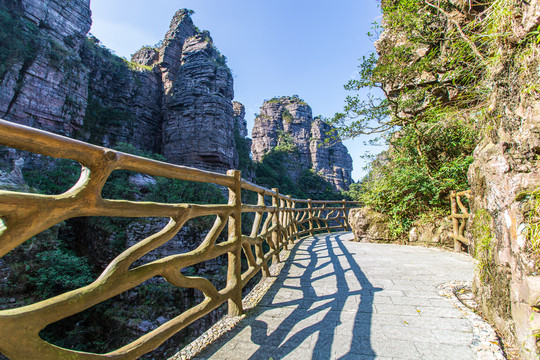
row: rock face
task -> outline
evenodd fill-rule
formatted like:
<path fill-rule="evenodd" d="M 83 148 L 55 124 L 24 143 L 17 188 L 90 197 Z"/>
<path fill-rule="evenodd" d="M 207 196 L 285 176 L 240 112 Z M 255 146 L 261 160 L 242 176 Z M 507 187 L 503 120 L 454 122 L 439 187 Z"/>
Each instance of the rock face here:
<path fill-rule="evenodd" d="M 157 49 L 150 47 L 143 47 L 131 56 L 131 61 L 139 64 L 145 66 L 153 66 L 159 59 L 159 52 Z"/>
<path fill-rule="evenodd" d="M 392 238 L 389 226 L 390 218 L 386 215 L 375 211 L 368 207 L 350 209 L 348 219 L 354 235 L 354 241 L 361 242 L 386 242 L 403 243 L 402 239 Z M 412 245 L 429 245 L 453 247 L 453 239 L 449 236 L 452 232 L 452 222 L 448 217 L 441 219 L 437 219 L 427 222 L 415 221 L 409 233 L 408 239 L 408 243 Z"/>
<path fill-rule="evenodd" d="M 64 0 L 45 1 L 39 0 L 2 1 L 0 7 L 6 27 L 16 24 L 16 35 L 21 37 L 20 44 L 14 41 L 9 52 L 23 55 L 10 57 L 5 73 L 0 66 L 0 118 L 43 129 L 109 147 L 121 142 L 129 143 L 138 148 L 163 154 L 169 162 L 220 171 L 238 167 L 238 156 L 234 137 L 233 80 L 225 59 L 214 46 L 209 33 L 198 29 L 193 23 L 188 10 L 178 10 L 160 48 L 144 47 L 133 55 L 131 62 L 114 55 L 92 37 L 86 37 L 91 25 L 89 0 L 68 1 Z M 15 46 L 24 46 L 24 51 L 15 51 Z"/>
<path fill-rule="evenodd" d="M 74 135 L 92 143 L 111 147 L 120 142 L 131 144 L 138 148 L 157 153 L 161 153 L 161 144 L 162 128 L 161 124 L 162 112 L 161 106 L 162 100 L 161 82 L 156 72 L 140 67 L 129 66 L 124 60 L 112 55 L 109 51 L 90 39 L 84 48 L 81 54 L 83 64 L 88 73 L 88 96 L 86 104 L 86 112 L 82 125 Z"/>
<path fill-rule="evenodd" d="M 444 219 L 427 223 L 415 222 L 409 233 L 408 239 L 409 243 L 424 244 L 439 245 L 451 247 L 454 242 L 450 236 L 453 230 L 451 220 L 447 218 L 442 218 Z"/>
<path fill-rule="evenodd" d="M 252 134 L 252 147 L 253 161 L 259 162 L 263 160 L 264 155 L 279 146 L 290 147 L 292 150 L 286 165 L 291 179 L 298 180 L 304 170 L 311 169 L 332 184 L 337 189 L 347 189 L 352 182 L 351 174 L 352 170 L 352 160 L 345 146 L 339 140 L 329 147 L 321 146 L 328 137 L 327 132 L 333 129 L 319 118 L 313 119 L 311 108 L 302 100 L 297 97 L 280 97 L 263 102 L 260 113 L 256 118 Z"/>
<path fill-rule="evenodd" d="M 4 65 L 7 71 L 0 78 L 0 118 L 52 131 L 69 136 L 73 135 L 75 129 L 81 126 L 84 115 L 87 96 L 88 75 L 82 65 L 79 54 L 85 42 L 85 37 L 91 26 L 89 0 L 67 1 L 14 0 L 0 3 L 4 15 L 3 19 L 22 19 L 20 27 L 15 30 L 21 32 L 21 37 L 10 39 L 14 41 L 1 46 L 8 46 L 8 51 L 13 52 L 10 46 L 24 45 L 23 51 L 9 58 L 10 62 Z"/>
<path fill-rule="evenodd" d="M 174 17 L 170 29 L 165 38 L 158 65 L 161 70 L 164 91 L 163 112 L 163 155 L 172 162 L 203 168 L 225 170 L 238 167 L 233 128 L 235 123 L 232 102 L 234 96 L 232 75 L 225 63 L 225 59 L 216 49 L 208 32 L 198 32 L 185 10 L 180 10 Z M 182 61 L 178 63 L 178 55 Z"/>
<path fill-rule="evenodd" d="M 352 209 L 349 211 L 348 220 L 351 226 L 354 236 L 354 241 L 359 242 L 377 242 L 382 241 L 386 242 L 391 240 L 390 232 L 388 226 L 389 218 L 383 214 L 377 212 L 369 208 L 365 207 L 364 208 Z"/>
<path fill-rule="evenodd" d="M 247 122 L 245 118 L 245 109 L 244 105 L 236 101 L 233 101 L 233 107 L 235 123 L 235 128 L 238 129 L 239 134 L 242 138 L 246 138 L 248 135 Z"/>
<path fill-rule="evenodd" d="M 473 196 L 471 203 L 472 217 L 472 228 L 486 228 L 486 239 L 492 249 L 490 258 L 484 259 L 491 265 L 493 281 L 482 282 L 480 274 L 476 281 L 476 291 L 483 305 L 483 311 L 502 329 L 515 326 L 515 335 L 525 354 L 527 359 L 536 359 L 538 355 L 537 339 L 534 335 L 540 333 L 540 323 L 535 308 L 540 302 L 540 276 L 538 276 L 538 256 L 532 248 L 531 240 L 527 238 L 527 227 L 531 223 L 526 213 L 530 205 L 530 193 L 540 187 L 540 169 L 538 165 L 538 157 L 540 153 L 540 102 L 523 101 L 519 107 L 504 119 L 504 123 L 492 137 L 484 140 L 475 151 L 475 160 L 469 169 L 469 179 Z M 501 304 L 493 304 L 491 294 L 502 295 L 509 302 Z M 482 244 L 477 243 L 475 247 L 480 248 Z"/>

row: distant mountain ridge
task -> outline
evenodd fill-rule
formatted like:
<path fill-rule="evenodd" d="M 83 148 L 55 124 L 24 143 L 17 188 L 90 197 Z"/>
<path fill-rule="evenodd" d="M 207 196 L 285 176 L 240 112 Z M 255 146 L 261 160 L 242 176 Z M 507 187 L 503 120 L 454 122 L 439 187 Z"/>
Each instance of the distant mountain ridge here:
<path fill-rule="evenodd" d="M 0 118 L 27 125 L 108 147 L 127 142 L 141 150 L 163 155 L 169 162 L 221 172 L 240 167 L 242 162 L 250 162 L 248 132 L 244 106 L 234 100 L 233 79 L 225 58 L 214 45 L 210 33 L 196 28 L 191 18 L 192 11 L 185 9 L 177 11 L 163 40 L 157 46 L 145 46 L 135 53 L 130 61 L 116 56 L 88 32 L 91 26 L 90 0 L 65 1 L 23 0 L 8 1 L 0 0 L 0 24 L 6 31 L 1 33 L 0 62 Z M 297 180 L 304 169 L 310 169 L 326 180 L 337 190 L 347 189 L 351 183 L 352 159 L 341 141 L 330 147 L 320 147 L 331 127 L 319 119 L 313 119 L 310 107 L 297 97 L 281 97 L 277 102 L 265 101 L 253 131 L 253 160 L 259 161 L 263 155 L 277 145 L 277 130 L 284 131 L 291 136 L 299 152 L 287 164 L 292 179 Z M 252 180 L 253 174 L 247 170 L 245 175 Z"/>

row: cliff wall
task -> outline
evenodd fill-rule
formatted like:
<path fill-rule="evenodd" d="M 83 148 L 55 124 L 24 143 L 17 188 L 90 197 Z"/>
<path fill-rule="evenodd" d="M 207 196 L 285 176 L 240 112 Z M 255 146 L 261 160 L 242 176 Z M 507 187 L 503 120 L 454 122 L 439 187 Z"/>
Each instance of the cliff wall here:
<path fill-rule="evenodd" d="M 453 125 L 475 132 L 475 147 L 467 175 L 471 196 L 470 204 L 472 216 L 468 222 L 469 251 L 478 261 L 473 287 L 483 314 L 509 339 L 514 339 L 524 359 L 539 359 L 540 320 L 538 310 L 540 306 L 540 244 L 539 230 L 540 192 L 540 72 L 540 36 L 540 2 L 444 0 L 436 3 L 423 1 L 409 3 L 405 6 L 399 1 L 385 0 L 382 4 L 384 14 L 383 25 L 385 29 L 376 45 L 380 56 L 373 74 L 392 104 L 392 117 L 404 123 L 411 122 L 415 129 L 423 129 L 423 123 Z M 437 150 L 439 155 L 451 148 L 453 141 L 446 141 L 446 145 Z M 431 141 L 427 143 L 433 150 L 437 144 Z M 430 139 L 425 131 L 421 137 Z M 401 138 L 408 133 L 402 130 Z"/>
<path fill-rule="evenodd" d="M 225 59 L 215 47 L 209 33 L 198 29 L 193 23 L 187 10 L 178 10 L 160 48 L 143 48 L 128 61 L 114 55 L 93 37 L 86 37 L 91 25 L 90 0 L 66 1 L 17 0 L 0 2 L 2 26 L 13 30 L 2 33 L 7 47 L 0 54 L 4 63 L 0 68 L 0 118 L 36 127 L 110 147 L 120 142 L 127 142 L 141 149 L 161 153 L 173 163 L 220 171 L 238 167 L 238 156 L 234 137 L 233 80 Z"/>
<path fill-rule="evenodd" d="M 284 164 L 291 179 L 297 182 L 303 171 L 307 169 L 311 169 L 333 185 L 337 190 L 346 189 L 352 182 L 351 174 L 352 170 L 352 159 L 344 145 L 338 141 L 330 146 L 323 145 L 324 141 L 330 137 L 327 133 L 333 128 L 320 119 L 313 119 L 311 108 L 302 100 L 296 97 L 282 97 L 265 101 L 261 107 L 260 114 L 256 117 L 252 135 L 252 155 L 254 162 L 260 162 L 267 153 L 279 147 L 287 147 L 291 150 Z"/>
<path fill-rule="evenodd" d="M 81 63 L 80 53 L 85 44 L 85 37 L 91 26 L 89 0 L 65 1 L 13 0 L 0 3 L 2 14 L 2 25 L 4 29 L 2 43 L 7 56 L 3 54 L 3 70 L 0 74 L 0 118 L 52 131 L 69 136 L 82 125 L 88 94 L 88 72 Z"/>

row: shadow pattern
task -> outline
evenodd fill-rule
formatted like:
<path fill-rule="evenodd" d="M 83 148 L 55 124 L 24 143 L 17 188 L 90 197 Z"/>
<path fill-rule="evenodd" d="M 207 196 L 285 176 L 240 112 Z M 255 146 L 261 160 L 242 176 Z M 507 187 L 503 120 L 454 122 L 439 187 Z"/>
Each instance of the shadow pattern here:
<path fill-rule="evenodd" d="M 222 341 L 228 341 L 245 328 L 250 327 L 252 343 L 259 346 L 251 355 L 246 354 L 246 359 L 257 360 L 271 358 L 275 360 L 285 357 L 303 345 L 305 351 L 311 351 L 311 359 L 358 359 L 369 360 L 377 358 L 371 346 L 370 337 L 374 293 L 383 290 L 373 286 L 362 271 L 360 267 L 343 243 L 343 234 L 321 234 L 301 240 L 292 250 L 289 260 L 275 282 L 256 308 L 251 311 L 241 325 L 227 335 Z M 276 326 L 276 317 L 270 322 L 265 321 L 265 313 L 275 311 L 279 309 L 288 309 L 292 311 Z M 352 335 L 349 327 L 346 334 L 341 332 L 339 326 L 345 319 L 352 327 Z M 211 357 L 219 348 L 211 347 L 208 352 L 201 354 L 203 358 Z M 295 294 L 289 299 L 283 296 L 283 291 Z M 299 329 L 298 324 L 304 322 L 309 324 Z"/>

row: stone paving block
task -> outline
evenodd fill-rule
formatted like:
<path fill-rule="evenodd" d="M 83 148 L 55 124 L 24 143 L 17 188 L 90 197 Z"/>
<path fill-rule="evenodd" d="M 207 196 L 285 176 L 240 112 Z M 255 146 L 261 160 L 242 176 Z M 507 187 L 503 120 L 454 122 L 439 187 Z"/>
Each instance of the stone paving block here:
<path fill-rule="evenodd" d="M 470 321 L 466 319 L 462 318 L 458 319 L 454 318 L 446 318 L 442 322 L 440 318 L 432 317 L 431 318 L 420 316 L 422 317 L 412 316 L 402 316 L 403 322 L 408 326 L 416 328 L 421 328 L 437 330 L 451 330 L 465 332 L 472 332 L 472 327 Z"/>
<path fill-rule="evenodd" d="M 312 359 L 313 354 L 312 350 L 300 347 L 290 347 L 284 346 L 277 349 L 276 356 L 272 356 L 274 360 L 289 360 Z"/>
<path fill-rule="evenodd" d="M 317 323 L 308 325 L 303 322 L 294 325 L 287 333 L 279 347 L 297 347 L 310 349 L 312 348 L 313 340 L 317 335 L 317 330 L 324 326 L 324 324 Z"/>
<path fill-rule="evenodd" d="M 263 319 L 256 319 L 247 326 L 241 330 L 237 337 L 240 338 L 252 337 L 252 335 L 261 336 L 264 334 L 268 334 L 276 330 L 281 326 L 287 325 L 284 321 L 277 321 L 273 318 L 265 318 Z"/>
<path fill-rule="evenodd" d="M 405 359 L 420 359 L 421 356 L 414 343 L 410 341 L 404 340 L 387 340 L 373 339 L 371 342 L 371 346 L 375 354 L 382 356 L 391 357 L 397 357 Z"/>
<path fill-rule="evenodd" d="M 279 353 L 279 349 L 275 347 L 269 346 L 262 346 L 255 344 L 246 343 L 238 344 L 238 345 L 234 352 L 229 352 L 225 358 L 225 359 L 230 360 L 236 360 L 257 359 L 269 359 L 270 357 L 274 357 Z M 210 358 L 214 360 L 214 355 Z"/>
<path fill-rule="evenodd" d="M 403 321 L 399 315 L 381 314 L 376 313 L 372 314 L 366 314 L 368 313 L 364 314 L 357 314 L 354 320 L 364 326 L 368 326 L 372 330 L 377 327 L 386 326 L 403 326 Z"/>
<path fill-rule="evenodd" d="M 396 360 L 396 358 L 378 356 L 376 355 L 364 355 L 352 353 L 349 353 L 339 358 L 341 360 Z"/>
<path fill-rule="evenodd" d="M 418 341 L 414 344 L 421 355 L 421 359 L 430 360 L 469 360 L 476 360 L 477 356 L 471 348 L 467 346 L 455 346 L 446 344 L 434 343 L 426 343 Z"/>
<path fill-rule="evenodd" d="M 453 307 L 435 307 L 431 306 L 429 307 L 423 306 L 425 307 L 417 307 L 420 311 L 420 315 L 424 317 L 449 318 L 462 318 L 462 313 L 457 309 Z M 403 315 L 408 315 L 407 313 Z"/>
<path fill-rule="evenodd" d="M 444 344 L 457 345 L 470 345 L 472 338 L 472 333 L 449 330 L 431 330 L 440 343 Z"/>
<path fill-rule="evenodd" d="M 432 306 L 431 299 L 423 297 L 413 297 L 406 296 L 402 297 L 393 297 L 391 298 L 392 304 L 397 305 L 423 306 Z M 451 306 L 447 301 L 446 305 Z"/>
<path fill-rule="evenodd" d="M 428 300 L 430 301 L 431 306 L 436 307 L 447 307 L 451 308 L 453 307 L 447 299 L 442 298 L 434 299 L 436 298 L 432 298 Z"/>
<path fill-rule="evenodd" d="M 387 339 L 398 340 L 416 341 L 416 340 L 420 339 L 425 342 L 437 342 L 438 338 L 432 333 L 430 329 L 422 328 L 416 328 L 408 326 L 381 326 L 384 335 Z"/>
<path fill-rule="evenodd" d="M 293 278 L 291 279 L 286 279 L 282 281 L 282 284 L 288 286 L 300 287 L 301 285 L 301 279 Z"/>
<path fill-rule="evenodd" d="M 431 299 L 432 298 L 436 299 L 440 299 L 440 297 L 436 291 L 431 292 L 433 291 L 426 292 L 415 290 L 417 291 L 409 290 L 405 290 L 403 291 L 404 295 L 402 296 L 415 297 L 422 297 Z"/>
<path fill-rule="evenodd" d="M 294 312 L 297 307 L 297 306 L 285 306 L 283 307 L 268 307 L 262 308 L 262 311 L 257 315 L 257 319 L 262 318 L 277 318 L 279 319 L 284 318 L 288 316 L 292 313 Z"/>
<path fill-rule="evenodd" d="M 397 297 L 393 297 L 387 296 L 382 295 L 382 293 L 376 293 L 374 296 L 370 297 L 372 300 L 373 304 L 394 304 L 394 302 L 393 300 L 398 298 L 402 298 L 401 296 Z M 368 300 L 363 300 L 366 301 Z"/>
<path fill-rule="evenodd" d="M 372 295 L 378 295 L 391 297 L 400 296 L 406 296 L 406 294 L 404 291 L 400 290 L 394 290 L 378 289 L 375 287 L 374 289 L 370 289 L 369 291 L 371 294 Z"/>
<path fill-rule="evenodd" d="M 374 305 L 374 306 L 378 313 L 383 314 L 406 315 L 415 315 L 419 316 L 418 307 L 410 305 L 398 305 L 380 304 Z"/>

